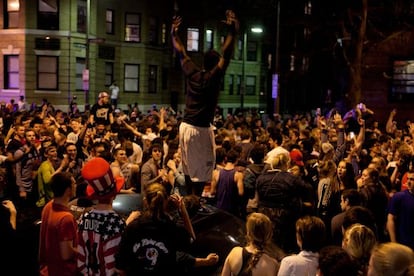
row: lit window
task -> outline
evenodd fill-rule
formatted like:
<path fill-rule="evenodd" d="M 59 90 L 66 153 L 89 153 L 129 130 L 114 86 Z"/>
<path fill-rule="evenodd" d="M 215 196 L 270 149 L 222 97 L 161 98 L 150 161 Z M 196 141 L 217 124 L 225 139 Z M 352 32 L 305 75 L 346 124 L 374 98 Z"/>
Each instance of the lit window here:
<path fill-rule="evenodd" d="M 205 35 L 205 40 L 204 51 L 207 51 L 213 49 L 213 30 L 209 29 L 207 29 Z"/>
<path fill-rule="evenodd" d="M 199 50 L 199 29 L 197 28 L 188 28 L 187 33 L 187 51 L 191 51 L 198 52 Z"/>
<path fill-rule="evenodd" d="M 405 101 L 409 100 L 411 102 L 414 98 L 414 60 L 409 60 L 399 59 L 393 61 L 393 71 L 392 80 L 391 99 L 399 101 Z M 388 78 L 386 74 L 383 75 Z"/>
<path fill-rule="evenodd" d="M 167 42 L 167 26 L 164 22 L 162 25 L 162 35 L 161 40 L 163 45 L 165 45 Z"/>
<path fill-rule="evenodd" d="M 18 27 L 19 19 L 19 13 L 20 7 L 19 0 L 7 0 L 7 13 L 5 13 L 4 20 L 4 28 L 16 28 Z"/>
<path fill-rule="evenodd" d="M 304 39 L 305 41 L 309 40 L 311 33 L 311 32 L 309 27 L 304 27 Z"/>
<path fill-rule="evenodd" d="M 140 31 L 140 14 L 132 13 L 127 13 L 125 17 L 125 41 L 137 42 L 141 42 Z"/>
<path fill-rule="evenodd" d="M 295 55 L 291 54 L 293 55 L 290 55 L 290 71 L 295 71 Z"/>
<path fill-rule="evenodd" d="M 4 88 L 7 89 L 18 89 L 19 87 L 19 56 L 17 55 L 6 55 L 8 56 L 4 56 L 5 65 L 4 72 Z"/>
<path fill-rule="evenodd" d="M 303 72 L 307 72 L 309 67 L 309 57 L 304 56 L 302 59 L 302 70 Z"/>
<path fill-rule="evenodd" d="M 140 66 L 137 64 L 125 64 L 124 71 L 124 91 L 127 92 L 139 92 L 139 76 Z"/>
<path fill-rule="evenodd" d="M 311 15 L 312 13 L 312 5 L 311 1 L 307 1 L 309 2 L 305 3 L 304 11 L 305 15 Z"/>
<path fill-rule="evenodd" d="M 114 34 L 114 11 L 109 9 L 107 9 L 106 12 L 106 33 L 109 34 Z"/>

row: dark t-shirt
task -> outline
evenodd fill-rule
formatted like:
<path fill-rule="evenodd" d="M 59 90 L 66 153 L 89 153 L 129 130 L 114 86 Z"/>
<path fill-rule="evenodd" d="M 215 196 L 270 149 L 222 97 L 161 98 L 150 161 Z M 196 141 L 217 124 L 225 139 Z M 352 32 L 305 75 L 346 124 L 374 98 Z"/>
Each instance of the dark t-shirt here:
<path fill-rule="evenodd" d="M 166 218 L 160 221 L 155 221 L 151 218 L 143 215 L 129 224 L 125 230 L 120 245 L 118 253 L 116 256 L 116 267 L 127 272 L 127 275 L 173 275 L 178 271 L 176 257 L 177 250 L 182 248 L 185 243 L 185 237 L 189 237 L 184 234 L 183 230 L 172 221 Z"/>
<path fill-rule="evenodd" d="M 400 192 L 396 193 L 390 200 L 389 208 L 388 212 L 396 217 L 396 231 L 397 241 L 410 247 L 414 249 L 414 195 L 407 190 Z"/>
<path fill-rule="evenodd" d="M 208 127 L 213 120 L 220 90 L 221 79 L 224 73 L 220 68 L 216 66 L 210 71 L 205 71 L 198 68 L 189 58 L 182 66 L 185 75 L 187 79 L 186 104 L 185 112 L 183 120 L 185 122 L 192 125 L 202 127 Z"/>
<path fill-rule="evenodd" d="M 96 121 L 100 121 L 104 122 L 105 125 L 110 125 L 110 121 L 109 116 L 113 111 L 112 105 L 108 103 L 103 105 L 99 105 L 97 102 L 96 104 L 94 104 L 91 110 L 91 115 L 94 115 L 94 119 L 96 123 Z"/>

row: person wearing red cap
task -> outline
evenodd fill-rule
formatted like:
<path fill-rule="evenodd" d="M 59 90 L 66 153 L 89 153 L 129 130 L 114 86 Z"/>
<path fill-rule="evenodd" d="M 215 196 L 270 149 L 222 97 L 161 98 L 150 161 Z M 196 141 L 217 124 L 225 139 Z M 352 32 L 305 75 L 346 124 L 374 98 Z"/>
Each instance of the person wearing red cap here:
<path fill-rule="evenodd" d="M 79 242 L 78 247 L 78 258 L 77 263 L 79 272 L 83 275 L 112 275 L 116 274 L 114 256 L 118 249 L 118 245 L 121 239 L 121 235 L 125 228 L 126 224 L 123 218 L 112 209 L 112 204 L 113 200 L 124 184 L 124 178 L 120 177 L 114 177 L 109 163 L 104 159 L 100 157 L 95 157 L 86 163 L 82 169 L 81 173 L 84 179 L 87 183 L 86 194 L 92 200 L 97 201 L 93 209 L 83 214 L 80 218 L 78 225 L 78 238 Z"/>
<path fill-rule="evenodd" d="M 303 167 L 304 165 L 303 159 L 303 155 L 301 151 L 298 149 L 295 148 L 290 151 L 290 156 L 292 165 L 295 165 Z"/>

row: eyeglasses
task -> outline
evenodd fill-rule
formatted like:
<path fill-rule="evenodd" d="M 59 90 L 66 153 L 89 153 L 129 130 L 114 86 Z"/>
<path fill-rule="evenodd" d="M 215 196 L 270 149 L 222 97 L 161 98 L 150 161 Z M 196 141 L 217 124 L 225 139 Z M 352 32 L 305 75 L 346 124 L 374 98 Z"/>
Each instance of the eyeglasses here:
<path fill-rule="evenodd" d="M 161 150 L 157 149 L 153 149 L 152 152 L 161 152 Z"/>

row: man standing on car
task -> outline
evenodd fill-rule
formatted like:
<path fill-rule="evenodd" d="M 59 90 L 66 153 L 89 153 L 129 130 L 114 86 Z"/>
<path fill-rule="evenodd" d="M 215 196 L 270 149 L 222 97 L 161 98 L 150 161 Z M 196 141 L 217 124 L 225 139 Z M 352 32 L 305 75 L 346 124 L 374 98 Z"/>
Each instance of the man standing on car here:
<path fill-rule="evenodd" d="M 239 23 L 233 11 L 227 9 L 225 23 L 228 28 L 228 33 L 223 45 L 222 55 L 213 50 L 208 51 L 204 56 L 204 68 L 199 68 L 191 59 L 187 54 L 184 46 L 177 34 L 180 26 L 182 22 L 182 18 L 178 16 L 173 17 L 171 32 L 173 46 L 180 60 L 182 68 L 186 77 L 187 86 L 186 97 L 186 107 L 183 121 L 180 125 L 179 134 L 180 143 L 182 154 L 182 162 L 184 174 L 186 175 L 186 183 L 192 191 L 193 194 L 201 195 L 204 187 L 205 183 L 211 181 L 212 173 L 215 161 L 214 138 L 214 133 L 211 124 L 213 120 L 220 90 L 220 85 L 233 53 L 236 34 L 239 28 Z"/>

